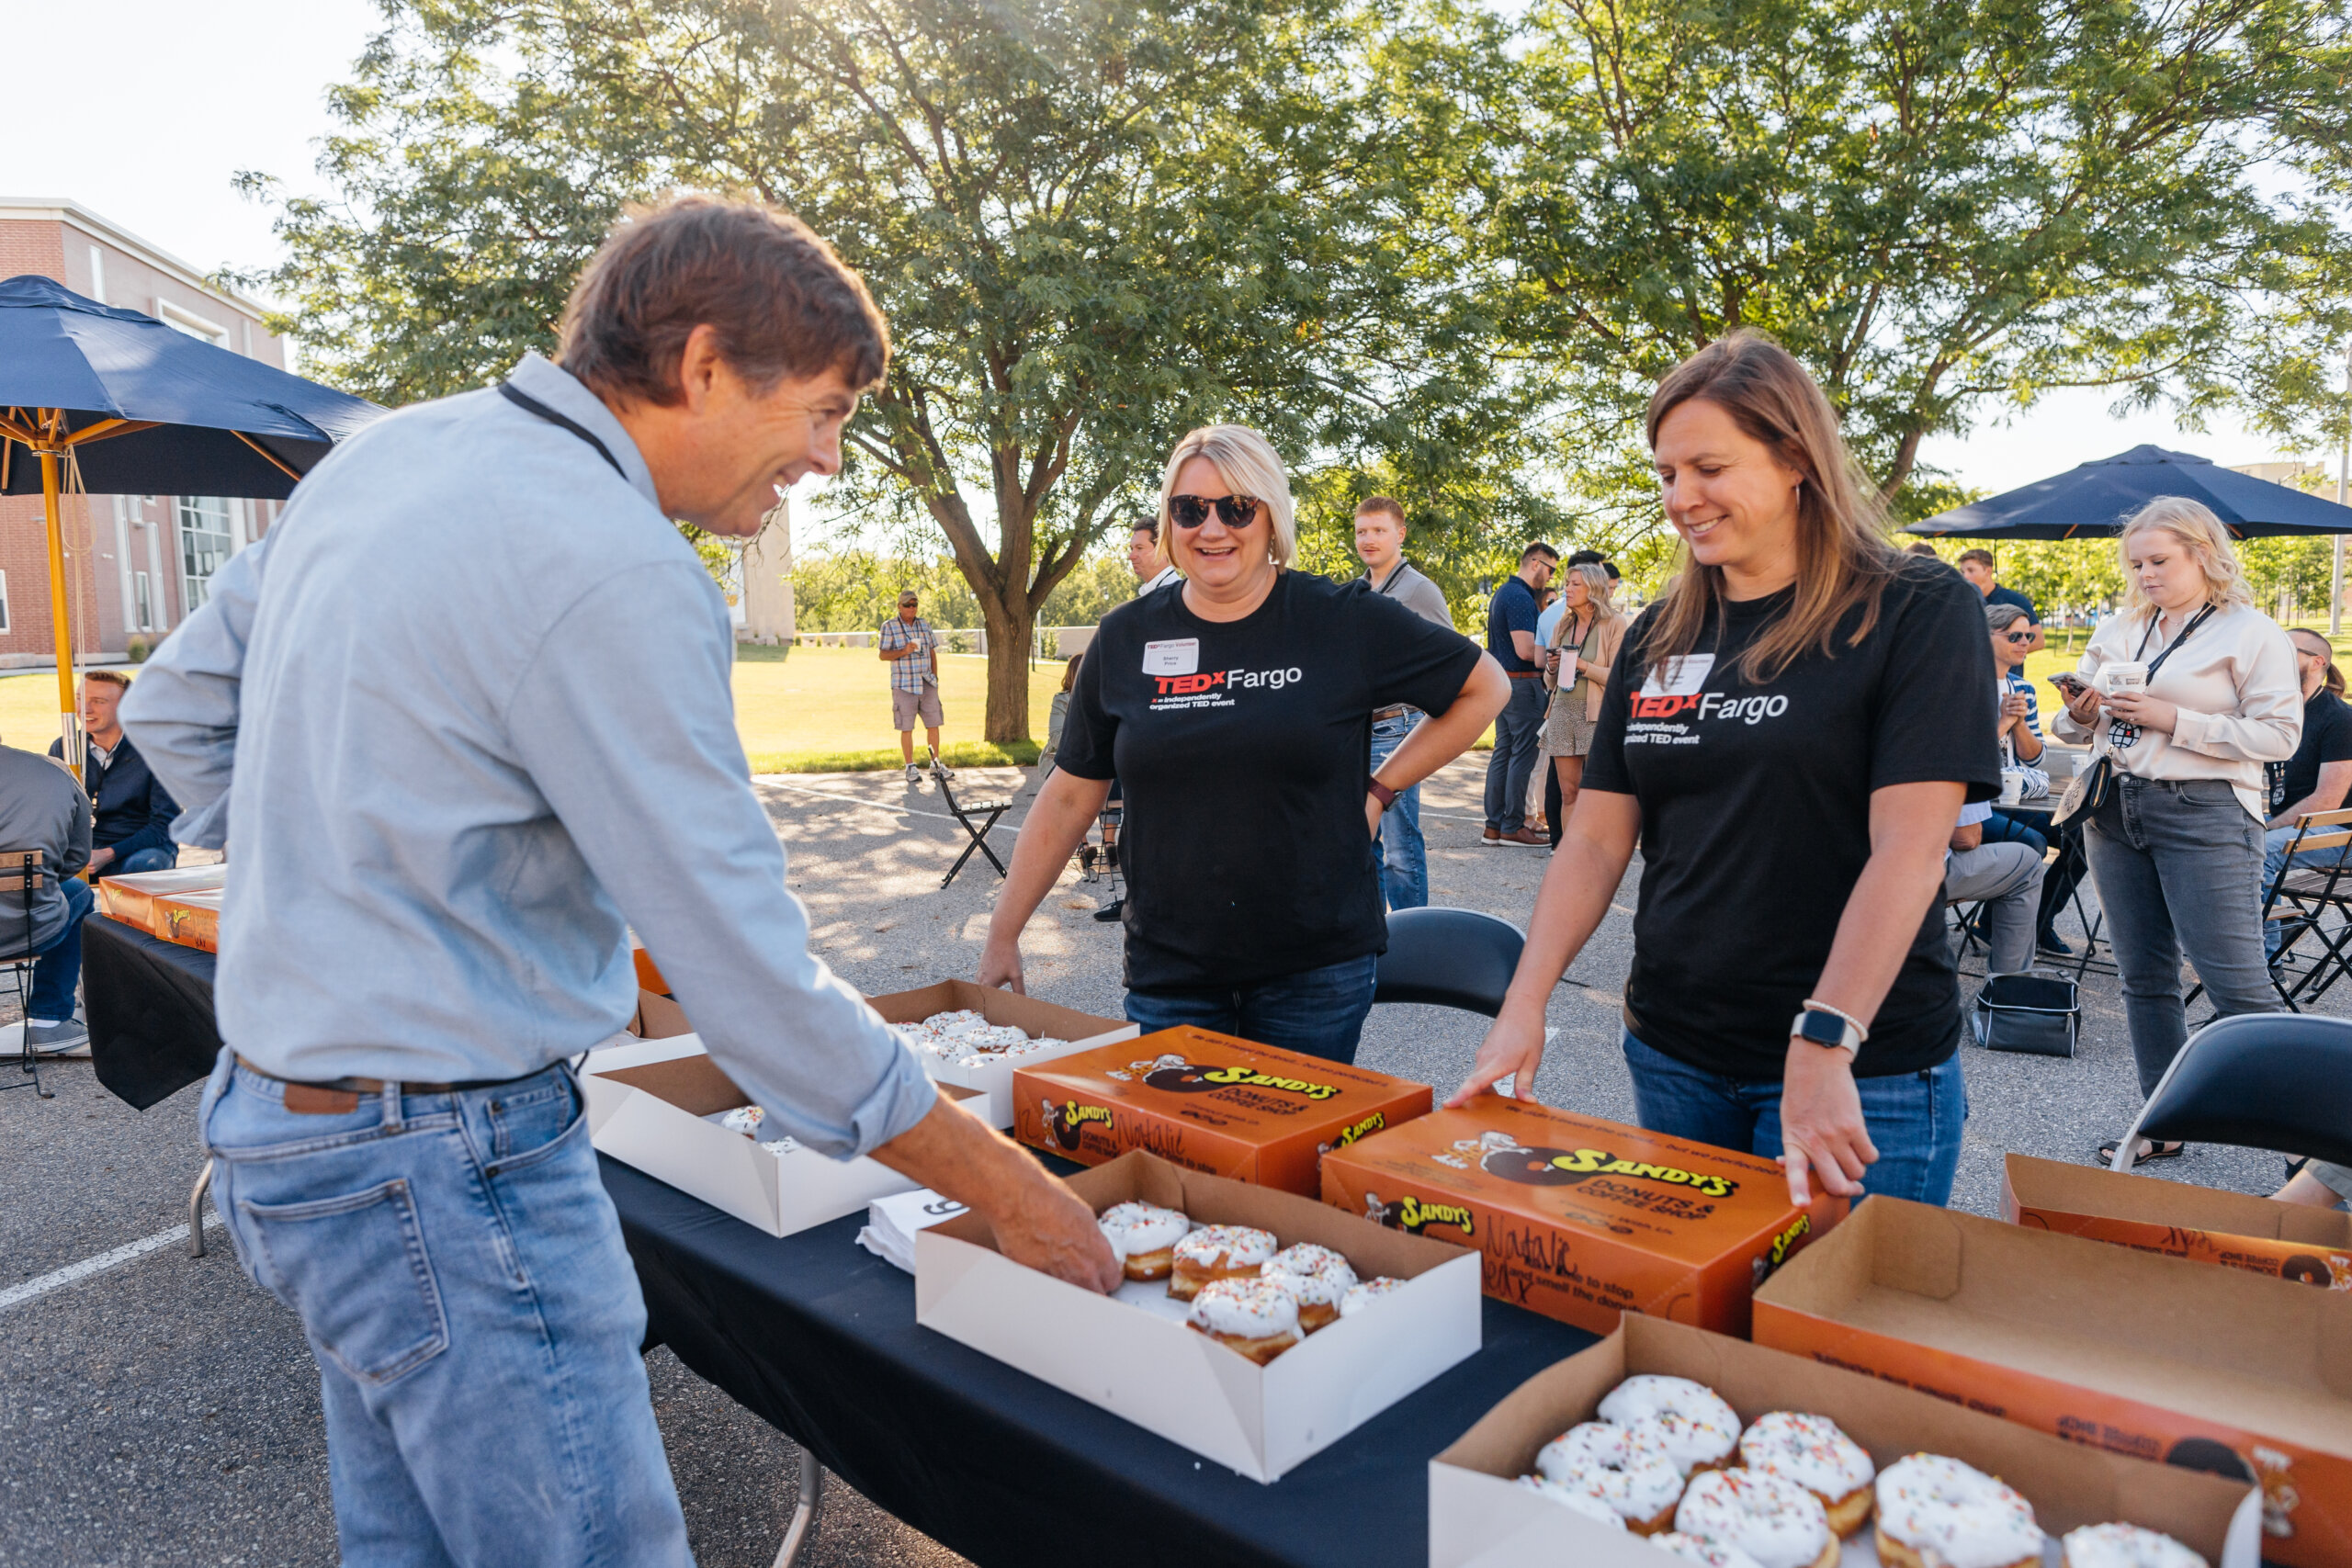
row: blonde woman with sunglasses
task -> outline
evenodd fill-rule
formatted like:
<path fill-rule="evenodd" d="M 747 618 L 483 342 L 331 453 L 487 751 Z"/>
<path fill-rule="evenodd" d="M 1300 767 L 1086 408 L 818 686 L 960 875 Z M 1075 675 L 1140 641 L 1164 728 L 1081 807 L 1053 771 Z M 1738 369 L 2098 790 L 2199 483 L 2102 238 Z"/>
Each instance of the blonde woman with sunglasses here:
<path fill-rule="evenodd" d="M 1504 706 L 1510 684 L 1497 664 L 1457 631 L 1434 625 L 1358 581 L 1341 584 L 1292 569 L 1296 536 L 1288 474 L 1272 446 L 1249 427 L 1225 424 L 1191 432 L 1177 445 L 1162 477 L 1160 551 L 1182 577 L 1182 588 L 1148 594 L 1106 615 L 1080 670 L 1054 772 L 1023 824 L 981 957 L 980 983 L 1023 989 L 1019 934 L 1061 874 L 1117 777 L 1125 798 L 1124 839 L 1126 1015 L 1148 1032 L 1188 1023 L 1341 1062 L 1352 1061 L 1386 931 L 1374 837 L 1387 803 L 1467 749 Z M 1430 716 L 1374 773 L 1367 766 L 1373 712 L 1404 702 Z"/>

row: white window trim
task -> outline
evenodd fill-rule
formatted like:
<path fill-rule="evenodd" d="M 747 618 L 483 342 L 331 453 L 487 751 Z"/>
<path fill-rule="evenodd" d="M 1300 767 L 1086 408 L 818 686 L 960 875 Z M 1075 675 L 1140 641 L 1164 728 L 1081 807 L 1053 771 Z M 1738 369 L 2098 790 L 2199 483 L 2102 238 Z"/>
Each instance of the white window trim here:
<path fill-rule="evenodd" d="M 155 315 L 167 324 L 212 343 L 217 346 L 225 346 L 229 330 L 225 325 L 157 297 Z"/>
<path fill-rule="evenodd" d="M 105 270 L 105 257 L 103 250 L 97 243 L 88 245 L 88 256 L 91 277 L 91 297 L 102 305 L 107 303 Z"/>
<path fill-rule="evenodd" d="M 5 570 L 0 570 L 0 633 L 6 633 L 10 629 L 11 618 L 9 614 L 7 599 L 6 574 Z"/>

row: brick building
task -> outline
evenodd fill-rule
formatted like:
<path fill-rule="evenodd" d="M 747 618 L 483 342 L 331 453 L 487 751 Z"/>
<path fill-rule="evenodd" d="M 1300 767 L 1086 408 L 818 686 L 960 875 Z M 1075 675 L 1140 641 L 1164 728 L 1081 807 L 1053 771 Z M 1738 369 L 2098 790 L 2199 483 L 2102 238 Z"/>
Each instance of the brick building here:
<path fill-rule="evenodd" d="M 134 638 L 151 647 L 203 601 L 207 582 L 222 561 L 266 533 L 281 503 L 234 497 L 66 495 L 61 512 L 68 575 L 68 614 L 78 660 L 121 656 Z M 0 197 L 0 277 L 42 275 L 87 298 L 145 313 L 189 334 L 279 368 L 288 368 L 285 344 L 266 330 L 259 305 L 209 284 L 198 271 L 69 199 Z M 50 664 L 54 659 L 42 503 L 37 496 L 0 497 L 0 668 Z"/>

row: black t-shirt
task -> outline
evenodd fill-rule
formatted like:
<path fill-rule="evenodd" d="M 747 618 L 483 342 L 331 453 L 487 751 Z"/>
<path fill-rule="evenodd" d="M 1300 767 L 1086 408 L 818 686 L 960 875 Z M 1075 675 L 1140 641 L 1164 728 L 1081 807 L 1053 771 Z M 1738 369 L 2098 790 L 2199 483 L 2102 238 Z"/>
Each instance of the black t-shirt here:
<path fill-rule="evenodd" d="M 2318 786 L 2319 773 L 2324 763 L 2352 761 L 2352 706 L 2323 685 L 2305 702 L 2302 735 L 2293 757 L 2282 764 L 2269 764 L 2270 812 L 2275 814 L 2310 795 Z M 2342 809 L 2343 801 L 2318 803 L 2317 810 Z"/>
<path fill-rule="evenodd" d="M 1401 702 L 1435 715 L 1450 707 L 1479 658 L 1478 649 L 1459 632 L 1434 625 L 1358 581 L 1345 584 L 1284 570 L 1264 603 L 1242 621 L 1217 624 L 1193 615 L 1181 592 L 1153 593 L 1106 615 L 1079 670 L 1057 765 L 1080 778 L 1121 780 L 1125 803 L 1121 839 L 1127 986 L 1146 991 L 1248 985 L 1385 951 L 1386 922 L 1365 811 L 1372 711 Z"/>
<path fill-rule="evenodd" d="M 1781 1078 L 1792 1021 L 1819 978 L 1846 904 L 1870 854 L 1871 793 L 1877 788 L 1917 782 L 1960 781 L 1974 801 L 1998 795 L 1999 757 L 1985 704 L 1994 671 L 1979 595 L 1959 576 L 1911 557 L 1883 595 L 1876 626 L 1859 646 L 1849 646 L 1859 610 L 1837 631 L 1829 658 L 1809 649 L 1773 681 L 1753 687 L 1739 680 L 1734 659 L 1792 604 L 1793 589 L 1727 607 L 1719 642 L 1712 627 L 1675 671 L 1651 671 L 1638 651 L 1657 611 L 1646 612 L 1626 637 L 1607 689 L 1582 787 L 1637 797 L 1644 867 L 1625 1012 L 1635 1037 L 1679 1061 L 1747 1081 Z M 1931 904 L 1853 1066 L 1857 1076 L 1886 1076 L 1937 1066 L 1955 1051 L 1962 1020 L 1939 898 Z"/>

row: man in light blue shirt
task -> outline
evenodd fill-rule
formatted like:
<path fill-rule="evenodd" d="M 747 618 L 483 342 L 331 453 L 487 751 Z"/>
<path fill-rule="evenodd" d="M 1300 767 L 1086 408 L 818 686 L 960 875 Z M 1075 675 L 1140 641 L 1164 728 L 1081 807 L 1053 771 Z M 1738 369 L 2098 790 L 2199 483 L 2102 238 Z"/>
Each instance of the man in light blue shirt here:
<path fill-rule="evenodd" d="M 566 313 L 560 366 L 528 355 L 504 386 L 401 411 L 351 439 L 304 481 L 276 529 L 217 576 L 211 599 L 153 659 L 123 706 L 123 723 L 186 811 L 175 836 L 230 851 L 216 998 L 224 1051 L 200 1112 L 220 1208 L 248 1271 L 300 1314 L 320 1368 L 345 1563 L 685 1563 L 688 1551 L 639 1356 L 646 1314 L 564 1063 L 622 1028 L 636 999 L 625 921 L 634 926 L 716 1060 L 785 1134 L 836 1156 L 871 1156 L 989 1214 L 1004 1251 L 1096 1291 L 1120 1277 L 1090 1209 L 998 1134 L 943 1099 L 878 1018 L 813 955 L 776 838 L 751 788 L 730 705 L 731 631 L 722 597 L 671 520 L 749 537 L 782 485 L 838 468 L 840 427 L 884 367 L 888 337 L 860 283 L 798 222 L 765 209 L 692 197 L 624 223 L 584 273 Z"/>

